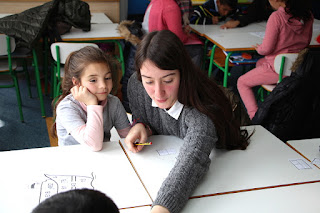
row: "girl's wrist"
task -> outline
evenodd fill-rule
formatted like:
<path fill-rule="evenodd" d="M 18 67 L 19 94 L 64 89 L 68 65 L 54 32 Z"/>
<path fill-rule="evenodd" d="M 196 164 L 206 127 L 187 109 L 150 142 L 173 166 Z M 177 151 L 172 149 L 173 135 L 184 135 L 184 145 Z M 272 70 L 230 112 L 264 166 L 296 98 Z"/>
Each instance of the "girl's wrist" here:
<path fill-rule="evenodd" d="M 142 122 L 138 122 L 135 120 L 134 120 L 131 126 L 133 127 L 134 126 L 138 124 L 142 124 L 145 128 L 147 132 L 147 135 L 150 136 L 152 135 L 152 131 L 150 127 L 144 123 Z"/>
<path fill-rule="evenodd" d="M 150 126 L 143 123 L 140 124 L 144 125 L 145 129 L 146 127 L 147 135 L 150 136 L 152 135 L 152 131 L 150 127 L 148 127 Z"/>

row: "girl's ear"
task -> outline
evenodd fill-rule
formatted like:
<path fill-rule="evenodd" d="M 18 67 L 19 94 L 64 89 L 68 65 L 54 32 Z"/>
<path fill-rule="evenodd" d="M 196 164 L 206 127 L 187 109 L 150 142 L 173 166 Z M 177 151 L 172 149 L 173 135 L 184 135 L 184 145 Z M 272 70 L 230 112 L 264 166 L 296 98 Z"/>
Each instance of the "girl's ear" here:
<path fill-rule="evenodd" d="M 73 77 L 72 76 L 72 81 L 74 86 L 79 85 L 80 85 L 80 82 L 77 78 Z"/>

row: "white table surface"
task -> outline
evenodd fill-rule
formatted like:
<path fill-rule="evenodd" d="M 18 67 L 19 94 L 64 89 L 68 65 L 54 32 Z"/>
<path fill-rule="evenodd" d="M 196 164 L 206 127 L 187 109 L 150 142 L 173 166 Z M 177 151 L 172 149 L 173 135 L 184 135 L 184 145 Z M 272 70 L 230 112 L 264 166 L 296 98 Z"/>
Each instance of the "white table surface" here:
<path fill-rule="evenodd" d="M 292 213 L 319 213 L 320 211 L 319 199 L 320 195 L 320 182 L 314 183 L 274 188 L 259 190 L 230 194 L 207 197 L 189 200 L 187 204 L 181 213 L 192 213 L 196 212 L 207 213 L 233 213 L 237 212 L 250 213 Z"/>
<path fill-rule="evenodd" d="M 146 206 L 142 207 L 138 207 L 126 209 L 122 209 L 121 208 L 120 213 L 150 213 L 151 206 Z"/>
<path fill-rule="evenodd" d="M 320 153 L 319 149 L 320 143 L 320 138 L 316 138 L 318 139 L 311 139 L 297 140 L 293 140 L 286 142 L 304 156 L 311 162 L 316 158 L 320 159 Z"/>
<path fill-rule="evenodd" d="M 109 17 L 103 13 L 91 13 L 91 22 L 92 24 L 105 23 L 110 24 L 114 23 L 109 19 Z"/>
<path fill-rule="evenodd" d="M 252 137 L 251 142 L 246 151 L 238 150 L 229 151 L 219 150 L 213 151 L 213 156 L 211 156 L 212 162 L 209 170 L 203 181 L 198 186 L 192 196 L 210 195 L 218 193 L 226 193 L 226 192 L 282 185 L 287 184 L 320 180 L 320 173 L 318 169 L 310 164 L 312 169 L 298 170 L 288 159 L 301 159 L 301 156 L 261 126 L 247 127 L 251 131 L 255 127 L 255 133 Z M 166 136 L 153 136 L 149 139 L 154 143 L 150 146 L 145 146 L 142 152 L 136 153 L 127 152 L 140 177 L 153 199 L 155 199 L 157 193 L 163 181 L 169 173 L 175 162 L 178 151 L 183 142 L 178 138 Z M 158 155 L 157 151 L 166 149 L 169 150 L 176 150 L 175 154 L 163 156 Z"/>
<path fill-rule="evenodd" d="M 96 24 L 91 24 L 91 30 L 87 32 L 86 32 L 81 29 L 79 29 L 72 27 L 70 32 L 63 35 L 61 35 L 62 40 L 65 41 L 79 41 L 102 40 L 123 39 L 120 35 L 117 30 L 118 24 L 113 24 L 100 23 Z"/>
<path fill-rule="evenodd" d="M 205 37 L 225 51 L 235 51 L 254 50 L 253 45 L 262 43 L 263 39 L 255 35 L 250 34 L 253 32 L 258 32 L 260 33 L 265 32 L 266 22 L 259 22 L 257 23 L 253 23 L 241 28 L 225 29 L 220 29 L 220 27 L 223 23 L 216 25 L 190 25 L 196 32 L 198 34 Z M 320 34 L 320 20 L 315 19 L 313 26 L 313 33 L 312 38 L 310 44 L 311 47 L 320 47 L 320 44 L 316 41 L 316 37 Z"/>
<path fill-rule="evenodd" d="M 293 213 L 299 213 L 303 212 L 312 213 L 320 213 L 320 206 L 318 205 L 320 194 L 320 182 L 315 183 L 303 184 L 284 187 L 270 188 L 261 190 L 257 190 L 244 192 L 212 196 L 193 199 L 189 200 L 181 212 L 182 213 L 193 213 L 197 212 L 206 213 L 233 213 L 237 212 L 252 213 L 284 213 L 288 212 Z M 146 207 L 140 207 L 120 210 L 120 213 L 150 213 L 150 206 Z"/>
<path fill-rule="evenodd" d="M 94 188 L 108 195 L 117 205 L 120 208 L 145 205 L 150 205 L 152 202 L 146 191 L 137 176 L 118 142 L 106 142 L 102 151 L 98 152 L 93 152 L 83 145 L 79 145 L 33 149 L 14 151 L 0 152 L 1 171 L 0 180 L 0 213 L 23 213 L 30 212 L 39 202 L 47 192 L 46 187 L 53 187 L 50 194 L 53 194 L 70 189 L 72 183 L 71 179 L 76 180 L 76 187 L 83 188 Z"/>

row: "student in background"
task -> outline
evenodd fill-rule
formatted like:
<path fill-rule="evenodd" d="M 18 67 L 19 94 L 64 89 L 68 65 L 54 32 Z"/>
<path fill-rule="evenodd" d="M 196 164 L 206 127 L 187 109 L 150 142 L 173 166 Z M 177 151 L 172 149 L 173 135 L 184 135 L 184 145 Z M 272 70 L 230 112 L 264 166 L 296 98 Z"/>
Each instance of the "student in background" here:
<path fill-rule="evenodd" d="M 146 32 L 158 31 L 163 30 L 169 30 L 176 34 L 185 46 L 193 61 L 198 67 L 201 67 L 203 52 L 202 41 L 200 41 L 198 37 L 194 34 L 190 33 L 188 25 L 187 28 L 183 28 L 182 21 L 181 10 L 179 6 L 175 0 L 152 0 L 148 6 L 145 14 L 143 23 L 143 27 Z"/>
<path fill-rule="evenodd" d="M 269 17 L 274 10 L 271 6 L 269 2 L 269 0 L 254 0 L 250 5 L 248 8 L 247 14 L 241 16 L 239 15 L 228 21 L 224 24 L 219 27 L 222 28 L 229 28 L 242 27 L 246 26 L 251 23 L 263 21 L 267 21 Z"/>
<path fill-rule="evenodd" d="M 62 94 L 59 98 L 54 107 L 55 115 L 55 122 L 52 129 L 53 133 L 57 132 L 59 146 L 79 144 L 84 144 L 88 146 L 94 151 L 98 151 L 102 149 L 103 141 L 110 139 L 110 131 L 113 126 L 117 129 L 120 137 L 125 137 L 130 129 L 130 124 L 127 117 L 125 109 L 118 98 L 110 94 L 113 84 L 112 80 L 117 71 L 117 67 L 113 58 L 98 48 L 88 46 L 72 53 L 68 57 L 65 66 L 65 75 L 62 84 Z"/>
<path fill-rule="evenodd" d="M 210 0 L 208 1 L 202 5 L 195 8 L 191 16 L 190 21 L 191 24 L 218 24 L 218 22 L 225 20 L 226 17 L 230 16 L 236 12 L 237 10 L 237 5 L 238 0 Z"/>
<path fill-rule="evenodd" d="M 90 189 L 75 189 L 77 190 L 72 190 L 56 194 L 40 203 L 31 213 L 103 213 L 101 212 L 110 213 L 120 213 L 115 203 L 107 196 L 103 193 L 99 191 Z"/>
<path fill-rule="evenodd" d="M 186 31 L 191 30 L 188 27 L 189 23 L 190 25 L 190 19 L 189 21 L 190 15 L 190 13 L 193 11 L 192 4 L 191 0 L 176 0 L 176 1 L 179 6 L 181 11 L 182 19 L 183 26 L 185 30 Z"/>
<path fill-rule="evenodd" d="M 247 109 L 250 118 L 253 118 L 258 108 L 252 88 L 253 87 L 264 84 L 275 84 L 278 82 L 279 76 L 274 70 L 274 60 L 276 56 L 281 53 L 296 53 L 307 47 L 311 40 L 312 34 L 313 16 L 311 12 L 310 1 L 288 0 L 269 0 L 271 6 L 278 11 L 272 13 L 267 23 L 265 36 L 261 45 L 257 44 L 255 48 L 260 55 L 264 55 L 265 57 L 259 60 L 256 65 L 256 68 L 241 76 L 238 80 L 237 86 L 241 97 Z"/>
<path fill-rule="evenodd" d="M 180 212 L 197 186 L 208 170 L 210 163 L 209 156 L 213 148 L 228 149 L 245 149 L 248 145 L 248 135 L 247 131 L 240 130 L 240 126 L 233 115 L 230 102 L 215 82 L 193 64 L 182 43 L 176 35 L 167 30 L 148 33 L 138 46 L 135 59 L 136 71 L 129 80 L 128 87 L 128 95 L 133 117 L 138 123 L 133 126 L 125 140 L 126 145 L 131 152 L 140 152 L 144 147 L 135 145 L 137 138 L 142 143 L 146 142 L 148 136 L 159 134 L 176 136 L 184 140 L 184 144 L 181 148 L 176 163 L 163 183 L 153 204 L 151 213 L 175 213 Z"/>

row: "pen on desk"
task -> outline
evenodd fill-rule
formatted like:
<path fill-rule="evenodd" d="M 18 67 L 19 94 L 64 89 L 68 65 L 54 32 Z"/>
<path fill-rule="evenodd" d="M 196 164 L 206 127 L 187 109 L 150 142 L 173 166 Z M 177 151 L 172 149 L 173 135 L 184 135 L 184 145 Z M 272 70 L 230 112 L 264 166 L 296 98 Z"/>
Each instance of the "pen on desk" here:
<path fill-rule="evenodd" d="M 145 143 L 135 143 L 135 145 L 152 145 L 152 142 L 147 142 Z"/>

